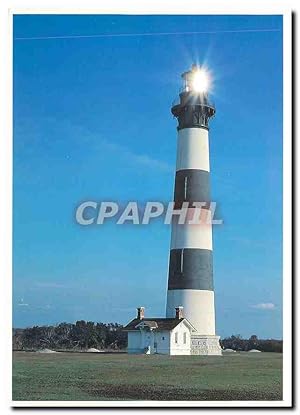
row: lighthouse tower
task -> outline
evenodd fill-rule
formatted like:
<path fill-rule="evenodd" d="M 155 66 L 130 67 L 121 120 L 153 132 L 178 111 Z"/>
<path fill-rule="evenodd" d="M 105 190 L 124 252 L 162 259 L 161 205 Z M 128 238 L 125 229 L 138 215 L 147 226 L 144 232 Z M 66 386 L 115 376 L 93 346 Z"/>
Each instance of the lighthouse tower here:
<path fill-rule="evenodd" d="M 178 121 L 178 131 L 177 154 L 174 200 L 174 209 L 179 210 L 187 206 L 187 217 L 183 224 L 177 219 L 173 221 L 170 252 L 166 314 L 167 318 L 174 317 L 174 311 L 176 307 L 183 307 L 184 316 L 198 331 L 192 335 L 191 353 L 202 355 L 221 355 L 219 337 L 215 333 L 215 313 L 213 275 L 213 257 L 212 234 L 210 203 L 210 174 L 209 151 L 209 120 L 215 113 L 215 108 L 209 103 L 208 94 L 210 80 L 208 71 L 194 64 L 191 70 L 183 73 L 183 88 L 179 95 L 179 103 L 173 106 L 171 111 Z M 200 213 L 200 224 L 192 224 L 197 207 Z M 201 211 L 198 206 L 202 206 Z"/>

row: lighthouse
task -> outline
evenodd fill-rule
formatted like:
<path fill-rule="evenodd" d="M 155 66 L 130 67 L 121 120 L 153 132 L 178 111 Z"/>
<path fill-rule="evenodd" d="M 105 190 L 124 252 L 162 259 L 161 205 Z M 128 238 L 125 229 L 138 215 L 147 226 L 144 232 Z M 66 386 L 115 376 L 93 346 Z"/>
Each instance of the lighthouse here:
<path fill-rule="evenodd" d="M 197 330 L 191 335 L 191 354 L 202 355 L 221 355 L 219 339 L 215 332 L 215 304 L 213 278 L 213 251 L 210 200 L 209 124 L 210 120 L 215 114 L 215 109 L 209 100 L 208 94 L 210 83 L 210 74 L 205 68 L 194 64 L 190 70 L 182 74 L 183 86 L 179 96 L 179 102 L 172 106 L 171 112 L 178 122 L 177 154 L 174 197 L 174 219 L 172 224 L 167 296 L 166 317 L 173 318 L 175 308 L 183 307 L 184 316 Z M 179 214 L 185 208 L 187 213 L 183 224 L 179 221 Z M 199 222 L 195 223 L 195 214 L 200 212 Z"/>

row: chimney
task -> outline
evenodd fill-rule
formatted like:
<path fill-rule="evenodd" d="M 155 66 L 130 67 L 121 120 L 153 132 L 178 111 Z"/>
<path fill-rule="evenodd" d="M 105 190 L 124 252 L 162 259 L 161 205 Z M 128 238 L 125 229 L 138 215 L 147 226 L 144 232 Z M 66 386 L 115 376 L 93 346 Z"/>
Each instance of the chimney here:
<path fill-rule="evenodd" d="M 183 313 L 183 307 L 181 306 L 179 306 L 175 308 L 176 312 L 176 319 L 180 319 L 184 318 Z"/>
<path fill-rule="evenodd" d="M 145 308 L 143 307 L 138 307 L 137 310 L 137 319 L 141 320 L 144 319 Z"/>

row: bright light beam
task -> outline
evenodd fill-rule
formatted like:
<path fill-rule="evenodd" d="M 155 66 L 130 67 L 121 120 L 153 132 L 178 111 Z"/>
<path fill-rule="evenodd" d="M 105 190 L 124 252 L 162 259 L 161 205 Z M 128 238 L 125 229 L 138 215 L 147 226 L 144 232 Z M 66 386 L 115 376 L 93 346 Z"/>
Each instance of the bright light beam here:
<path fill-rule="evenodd" d="M 194 72 L 192 80 L 192 89 L 197 92 L 204 93 L 208 92 L 210 85 L 210 78 L 209 74 L 206 70 L 202 68 Z"/>

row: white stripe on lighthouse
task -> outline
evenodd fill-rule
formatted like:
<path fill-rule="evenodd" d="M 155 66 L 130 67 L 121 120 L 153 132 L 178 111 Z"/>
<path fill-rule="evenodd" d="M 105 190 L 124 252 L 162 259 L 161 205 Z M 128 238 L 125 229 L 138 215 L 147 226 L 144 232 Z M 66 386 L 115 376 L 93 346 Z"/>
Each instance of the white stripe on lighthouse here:
<path fill-rule="evenodd" d="M 167 297 L 166 318 L 174 318 L 175 307 L 183 306 L 184 317 L 194 325 L 198 333 L 208 335 L 215 335 L 215 314 L 214 295 L 214 291 L 186 289 L 181 289 L 177 290 L 168 290 Z"/>
<path fill-rule="evenodd" d="M 178 136 L 177 159 L 176 166 L 176 170 L 193 169 L 197 169 L 201 170 L 210 171 L 209 156 L 209 147 L 208 130 L 203 128 L 186 128 L 178 131 Z"/>
<path fill-rule="evenodd" d="M 195 248 L 212 250 L 212 234 L 211 225 L 191 225 L 185 224 L 183 225 L 173 224 L 172 228 L 171 241 L 171 249 Z"/>
<path fill-rule="evenodd" d="M 211 215 L 211 211 L 203 208 L 201 216 L 201 220 L 204 222 L 200 224 L 191 224 L 187 223 L 183 224 L 180 224 L 173 222 L 172 226 L 171 237 L 171 249 L 195 248 L 212 250 L 212 234 Z M 193 220 L 195 209 L 189 207 L 187 215 L 187 220 Z M 210 223 L 206 223 L 207 220 Z"/>

